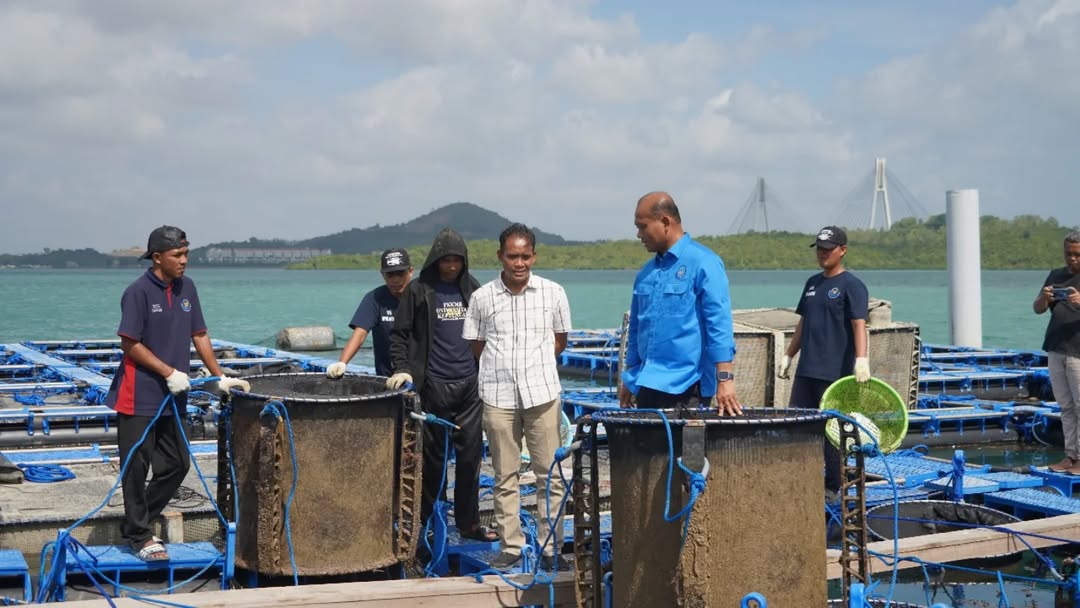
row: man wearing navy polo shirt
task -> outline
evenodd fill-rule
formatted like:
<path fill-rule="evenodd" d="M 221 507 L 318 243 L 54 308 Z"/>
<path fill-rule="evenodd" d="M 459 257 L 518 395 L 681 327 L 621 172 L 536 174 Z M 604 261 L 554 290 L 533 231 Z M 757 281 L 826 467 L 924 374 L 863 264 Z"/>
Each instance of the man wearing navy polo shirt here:
<path fill-rule="evenodd" d="M 691 239 L 683 230 L 679 211 L 672 197 L 664 192 L 652 192 L 639 199 L 634 220 L 639 240 L 656 256 L 645 264 L 635 279 L 628 326 L 626 356 L 619 396 L 621 407 L 635 407 L 631 395 L 636 395 L 636 406 L 646 408 L 693 408 L 715 396 L 720 415 L 737 415 L 743 413 L 735 392 L 733 369 L 735 346 L 728 283 L 722 260 L 713 251 Z"/>
<path fill-rule="evenodd" d="M 121 320 L 118 332 L 124 356 L 110 387 L 105 403 L 117 411 L 117 439 L 121 464 L 128 463 L 122 482 L 125 514 L 121 533 L 143 560 L 166 560 L 168 556 L 163 541 L 152 535 L 151 522 L 158 517 L 182 483 L 190 467 L 189 453 L 182 435 L 181 420 L 177 420 L 166 398 L 172 396 L 180 413 L 185 411 L 190 380 L 188 375 L 191 343 L 210 374 L 219 378 L 215 391 L 225 393 L 235 387 L 246 391 L 251 389 L 247 381 L 224 377 L 216 359 L 206 328 L 194 283 L 184 275 L 188 259 L 188 243 L 185 232 L 173 226 L 161 226 L 150 234 L 146 253 L 141 258 L 152 260 L 152 267 L 125 289 L 121 301 Z M 145 438 L 128 461 L 129 455 L 145 433 Z M 152 466 L 153 477 L 148 484 L 145 479 Z M 160 418 L 150 427 L 160 409 Z"/>
<path fill-rule="evenodd" d="M 366 293 L 354 314 L 350 323 L 353 333 L 343 349 L 338 361 L 327 367 L 326 374 L 328 378 L 340 378 L 346 373 L 348 363 L 355 355 L 366 339 L 369 333 L 373 334 L 373 349 L 376 374 L 380 376 L 389 376 L 393 373 L 390 351 L 390 332 L 394 325 L 396 313 L 401 296 L 411 280 L 413 271 L 408 253 L 405 249 L 394 248 L 385 250 L 381 256 L 381 273 L 385 284 Z"/>
<path fill-rule="evenodd" d="M 793 356 L 801 352 L 789 399 L 789 407 L 818 408 L 823 394 L 834 381 L 853 374 L 858 382 L 867 382 L 870 378 L 866 321 L 868 314 L 868 292 L 864 283 L 844 267 L 843 260 L 849 247 L 846 231 L 836 226 L 826 226 L 820 230 L 813 244 L 821 271 L 807 280 L 796 309 L 800 318 L 780 364 L 777 376 L 788 379 Z M 837 492 L 841 484 L 840 473 L 841 458 L 838 450 L 825 443 L 826 489 Z"/>

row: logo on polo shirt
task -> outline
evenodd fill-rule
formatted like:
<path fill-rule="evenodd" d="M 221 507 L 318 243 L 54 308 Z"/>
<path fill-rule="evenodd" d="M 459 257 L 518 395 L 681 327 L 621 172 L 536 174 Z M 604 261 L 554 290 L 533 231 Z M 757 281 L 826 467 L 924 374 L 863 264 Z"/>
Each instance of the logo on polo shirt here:
<path fill-rule="evenodd" d="M 835 299 L 839 297 L 840 293 L 840 291 L 838 287 L 834 287 L 829 290 L 828 295 L 829 299 Z"/>
<path fill-rule="evenodd" d="M 679 267 L 676 273 L 676 277 L 679 279 L 683 279 L 687 273 L 687 269 L 685 265 Z"/>
<path fill-rule="evenodd" d="M 191 304 L 189 300 L 185 298 L 181 302 L 181 309 L 185 312 L 190 312 L 191 310 Z"/>
<path fill-rule="evenodd" d="M 163 310 L 162 306 L 158 303 L 153 303 L 151 307 L 151 312 L 154 313 L 159 313 L 163 312 Z"/>

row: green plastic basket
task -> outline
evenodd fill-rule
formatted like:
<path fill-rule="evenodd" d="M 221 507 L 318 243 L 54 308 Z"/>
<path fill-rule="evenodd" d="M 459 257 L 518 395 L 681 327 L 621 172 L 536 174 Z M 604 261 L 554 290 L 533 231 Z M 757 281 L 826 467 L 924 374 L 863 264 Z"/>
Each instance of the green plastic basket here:
<path fill-rule="evenodd" d="M 846 415 L 860 413 L 873 421 L 880 431 L 879 449 L 883 454 L 895 451 L 902 443 L 908 430 L 908 412 L 905 402 L 889 384 L 874 377 L 865 383 L 858 383 L 853 375 L 836 380 L 823 394 L 820 405 L 821 409 L 835 410 Z"/>

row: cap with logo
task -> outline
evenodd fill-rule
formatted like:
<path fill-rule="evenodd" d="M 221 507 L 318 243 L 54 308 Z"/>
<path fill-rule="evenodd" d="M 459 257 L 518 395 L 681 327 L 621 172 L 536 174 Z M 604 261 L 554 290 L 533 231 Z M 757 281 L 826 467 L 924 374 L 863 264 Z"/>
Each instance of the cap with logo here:
<path fill-rule="evenodd" d="M 826 249 L 833 249 L 839 246 L 846 246 L 848 242 L 846 232 L 841 228 L 837 226 L 826 226 L 819 231 L 815 241 L 810 247 L 820 247 Z"/>
<path fill-rule="evenodd" d="M 392 272 L 404 270 L 408 270 L 411 266 L 408 252 L 404 249 L 395 248 L 386 250 L 382 253 L 381 260 L 381 272 Z"/>
<path fill-rule="evenodd" d="M 185 232 L 179 228 L 173 226 L 163 225 L 153 230 L 148 238 L 147 246 L 147 250 L 140 259 L 150 259 L 153 253 L 163 252 L 185 247 L 189 245 Z"/>

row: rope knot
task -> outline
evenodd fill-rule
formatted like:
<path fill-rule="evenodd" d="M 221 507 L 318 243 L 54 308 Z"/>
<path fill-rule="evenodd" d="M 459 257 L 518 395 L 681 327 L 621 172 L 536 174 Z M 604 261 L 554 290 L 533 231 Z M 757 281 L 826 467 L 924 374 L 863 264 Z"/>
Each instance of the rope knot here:
<path fill-rule="evenodd" d="M 689 485 L 692 494 L 699 495 L 706 489 L 706 477 L 701 473 L 691 473 L 689 476 Z"/>
<path fill-rule="evenodd" d="M 865 455 L 872 457 L 883 456 L 877 444 L 866 444 L 859 446 L 857 451 L 862 453 Z"/>

